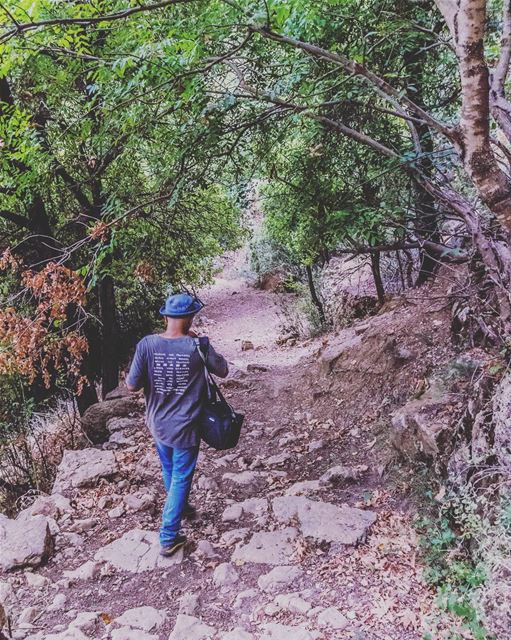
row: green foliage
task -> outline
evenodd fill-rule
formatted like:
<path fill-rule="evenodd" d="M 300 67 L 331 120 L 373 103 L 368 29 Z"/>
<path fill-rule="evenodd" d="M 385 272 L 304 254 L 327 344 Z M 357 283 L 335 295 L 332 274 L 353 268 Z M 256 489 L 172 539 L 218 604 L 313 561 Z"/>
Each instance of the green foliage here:
<path fill-rule="evenodd" d="M 491 567 L 491 561 L 483 551 L 489 540 L 495 540 L 496 530 L 501 530 L 499 523 L 492 523 L 484 513 L 488 513 L 488 497 L 484 494 L 478 495 L 467 488 L 460 494 L 452 494 L 438 502 L 427 505 L 431 515 L 418 519 L 417 527 L 421 535 L 421 544 L 426 565 L 424 575 L 427 580 L 437 591 L 437 605 L 452 618 L 452 629 L 450 639 L 457 640 L 468 638 L 475 640 L 496 640 L 485 628 L 483 616 L 479 603 L 479 594 L 485 587 Z M 439 621 L 433 618 L 428 621 L 433 630 L 439 622 L 445 625 L 445 620 Z M 425 640 L 436 637 L 433 631 L 425 635 Z"/>

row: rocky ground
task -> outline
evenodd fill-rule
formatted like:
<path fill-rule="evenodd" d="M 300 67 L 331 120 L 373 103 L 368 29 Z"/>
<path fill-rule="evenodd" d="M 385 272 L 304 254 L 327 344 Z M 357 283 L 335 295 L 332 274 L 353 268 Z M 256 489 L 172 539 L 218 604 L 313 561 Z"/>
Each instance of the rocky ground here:
<path fill-rule="evenodd" d="M 183 528 L 189 540 L 186 550 L 170 560 L 158 556 L 157 532 L 164 495 L 156 453 L 144 426 L 142 399 L 124 396 L 121 390 L 92 410 L 84 424 L 95 444 L 80 451 L 65 451 L 51 496 L 41 496 L 13 521 L 0 516 L 1 567 L 0 596 L 8 619 L 2 632 L 8 637 L 34 640 L 101 639 L 122 640 L 340 640 L 420 640 L 429 615 L 434 615 L 433 596 L 425 584 L 412 521 L 415 514 L 411 493 L 414 475 L 395 455 L 395 446 L 422 448 L 436 446 L 435 431 L 418 431 L 419 416 L 445 406 L 445 394 L 454 392 L 428 385 L 427 377 L 438 364 L 449 362 L 448 320 L 443 305 L 400 299 L 377 316 L 331 336 L 292 346 L 275 344 L 279 334 L 278 295 L 247 288 L 240 280 L 226 279 L 204 295 L 208 304 L 199 325 L 231 362 L 232 373 L 223 385 L 227 395 L 246 416 L 243 438 L 235 451 L 217 452 L 202 448 L 192 498 L 200 514 Z M 421 406 L 406 404 L 427 387 L 434 390 Z"/>

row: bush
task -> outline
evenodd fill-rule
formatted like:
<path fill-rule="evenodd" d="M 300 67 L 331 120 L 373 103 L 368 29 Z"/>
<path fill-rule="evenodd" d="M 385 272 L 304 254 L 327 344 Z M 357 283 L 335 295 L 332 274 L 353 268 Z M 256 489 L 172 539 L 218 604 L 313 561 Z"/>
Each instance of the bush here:
<path fill-rule="evenodd" d="M 34 496 L 42 492 L 47 493 L 51 491 L 56 469 L 61 460 L 63 448 L 75 448 L 84 442 L 79 419 L 73 401 L 63 397 L 53 403 L 53 408 L 36 408 L 35 401 L 27 398 L 27 390 L 19 379 L 0 377 L 0 511 L 12 515 L 26 506 L 23 496 Z"/>
<path fill-rule="evenodd" d="M 450 640 L 466 639 L 479 640 L 509 640 L 511 636 L 511 614 L 509 606 L 511 591 L 511 504 L 507 497 L 497 497 L 494 489 L 477 490 L 471 485 L 466 485 L 461 492 L 450 494 L 432 509 L 432 515 L 418 522 L 426 566 L 425 577 L 437 591 L 437 602 L 450 621 Z M 425 640 L 439 637 L 438 630 L 445 627 L 445 620 L 430 619 L 430 633 L 425 635 Z"/>

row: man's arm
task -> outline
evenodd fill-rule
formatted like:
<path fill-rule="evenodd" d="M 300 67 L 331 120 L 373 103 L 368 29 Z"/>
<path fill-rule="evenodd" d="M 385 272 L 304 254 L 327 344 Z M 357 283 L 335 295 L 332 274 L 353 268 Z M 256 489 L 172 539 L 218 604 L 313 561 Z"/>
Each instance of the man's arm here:
<path fill-rule="evenodd" d="M 229 372 L 228 365 L 226 359 L 215 351 L 210 343 L 207 356 L 207 366 L 209 371 L 213 374 L 223 378 L 227 377 Z"/>
<path fill-rule="evenodd" d="M 147 377 L 147 362 L 146 353 L 143 342 L 144 341 L 140 341 L 137 346 L 126 381 L 127 389 L 131 392 L 137 392 L 144 387 Z"/>

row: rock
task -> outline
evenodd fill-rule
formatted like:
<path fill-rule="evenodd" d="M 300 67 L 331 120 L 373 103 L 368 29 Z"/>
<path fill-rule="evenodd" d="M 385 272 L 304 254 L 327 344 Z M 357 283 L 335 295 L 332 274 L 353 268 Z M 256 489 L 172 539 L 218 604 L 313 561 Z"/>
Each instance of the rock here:
<path fill-rule="evenodd" d="M 179 600 L 179 608 L 178 613 L 190 616 L 196 616 L 200 609 L 200 599 L 198 594 L 186 593 Z"/>
<path fill-rule="evenodd" d="M 237 547 L 232 556 L 232 561 L 243 563 L 247 562 L 263 564 L 280 565 L 288 563 L 295 550 L 294 545 L 297 535 L 296 528 L 289 527 L 284 529 L 270 532 L 260 532 L 254 533 L 248 544 Z"/>
<path fill-rule="evenodd" d="M 365 539 L 368 529 L 376 521 L 376 513 L 346 506 L 338 506 L 328 503 L 312 501 L 307 498 L 298 496 L 285 496 L 275 498 L 272 503 L 275 516 L 278 521 L 284 523 L 292 522 L 297 518 L 304 536 L 313 538 L 319 542 L 334 542 L 346 545 L 354 545 Z"/>
<path fill-rule="evenodd" d="M 326 374 L 328 374 L 332 372 L 337 362 L 342 356 L 360 345 L 362 341 L 361 336 L 356 334 L 356 332 L 352 329 L 345 329 L 337 338 L 331 338 L 330 342 L 322 352 L 320 358 L 320 363 L 322 371 Z"/>
<path fill-rule="evenodd" d="M 108 440 L 103 446 L 104 449 L 115 449 L 123 447 L 132 446 L 135 444 L 134 438 L 126 435 L 120 431 L 116 431 L 110 436 Z"/>
<path fill-rule="evenodd" d="M 113 500 L 112 502 L 112 497 L 109 495 L 105 495 L 100 497 L 97 504 L 98 508 L 103 509 L 111 507 Z"/>
<path fill-rule="evenodd" d="M 450 430 L 452 417 L 449 410 L 453 403 L 453 398 L 440 381 L 433 381 L 420 398 L 411 400 L 402 407 L 393 413 L 391 421 L 392 429 L 391 441 L 394 446 L 403 454 L 408 457 L 413 458 L 420 453 L 435 457 L 439 454 L 438 441 L 445 432 Z"/>
<path fill-rule="evenodd" d="M 97 403 L 89 407 L 81 418 L 81 422 L 84 433 L 93 444 L 103 443 L 108 437 L 107 421 L 111 418 L 116 417 L 125 417 L 135 412 L 140 411 L 140 406 L 139 399 L 134 394 Z"/>
<path fill-rule="evenodd" d="M 474 379 L 476 373 L 482 368 L 482 362 L 465 354 L 455 358 L 438 371 L 430 378 L 428 387 L 420 397 L 411 400 L 393 414 L 391 422 L 393 430 L 391 438 L 394 446 L 404 455 L 412 459 L 421 453 L 434 458 L 441 454 L 451 453 L 446 445 L 452 438 L 454 431 L 457 427 L 459 418 L 458 413 L 452 411 L 452 407 L 463 399 L 463 391 L 460 387 L 460 381 Z"/>
<path fill-rule="evenodd" d="M 299 594 L 294 593 L 279 594 L 275 599 L 274 602 L 278 608 L 293 613 L 299 613 L 305 616 L 312 607 L 311 603 L 301 598 Z"/>
<path fill-rule="evenodd" d="M 368 470 L 367 465 L 361 465 L 353 467 L 341 465 L 337 465 L 329 469 L 320 477 L 319 482 L 322 485 L 334 484 L 341 481 L 356 481 L 362 474 Z"/>
<path fill-rule="evenodd" d="M 94 556 L 95 561 L 108 562 L 116 568 L 131 572 L 138 573 L 156 568 L 163 568 L 178 564 L 183 561 L 183 550 L 178 551 L 173 557 L 164 557 L 159 555 L 159 538 L 157 532 L 147 531 L 140 529 L 134 529 L 125 533 L 122 537 L 99 549 Z"/>
<path fill-rule="evenodd" d="M 30 624 L 34 622 L 41 612 L 38 608 L 33 606 L 29 606 L 24 609 L 23 610 L 18 618 L 18 625 L 25 624 Z"/>
<path fill-rule="evenodd" d="M 44 632 L 43 631 L 44 635 L 39 635 L 31 636 L 26 640 L 89 640 L 90 636 L 86 636 L 81 630 L 77 628 L 69 627 L 69 628 L 57 633 L 51 633 L 49 634 Z"/>
<path fill-rule="evenodd" d="M 121 504 L 116 507 L 109 510 L 108 513 L 108 517 L 112 519 L 118 518 L 123 516 L 125 512 L 124 506 Z"/>
<path fill-rule="evenodd" d="M 219 382 L 220 386 L 225 389 L 250 389 L 250 384 L 245 381 L 239 379 L 233 378 L 227 378 Z"/>
<path fill-rule="evenodd" d="M 43 587 L 50 583 L 49 579 L 36 573 L 26 572 L 25 574 L 25 578 L 28 586 L 38 589 Z"/>
<path fill-rule="evenodd" d="M 57 611 L 61 609 L 63 610 L 65 605 L 67 601 L 67 596 L 63 593 L 57 593 L 53 599 L 52 603 L 46 607 L 46 611 Z"/>
<path fill-rule="evenodd" d="M 215 586 L 220 587 L 225 586 L 229 586 L 234 584 L 239 580 L 239 575 L 235 568 L 229 563 L 222 563 L 216 567 L 213 574 L 213 582 Z"/>
<path fill-rule="evenodd" d="M 218 483 L 213 479 L 205 476 L 201 476 L 198 480 L 197 484 L 197 488 L 212 491 L 218 491 L 219 487 Z"/>
<path fill-rule="evenodd" d="M 297 495 L 308 495 L 317 492 L 321 490 L 320 482 L 317 480 L 311 480 L 309 481 L 301 481 L 294 484 L 287 488 L 285 492 L 286 495 L 294 496 Z"/>
<path fill-rule="evenodd" d="M 81 450 L 66 450 L 57 471 L 57 476 L 53 488 L 52 493 L 59 493 L 80 487 L 89 486 L 95 483 L 101 478 L 110 478 L 119 472 L 118 464 L 112 451 L 104 451 L 97 449 L 90 448 Z"/>
<path fill-rule="evenodd" d="M 255 637 L 250 633 L 243 629 L 238 627 L 227 633 L 221 636 L 220 640 L 254 640 Z"/>
<path fill-rule="evenodd" d="M 287 565 L 282 566 L 278 566 L 271 570 L 269 573 L 261 575 L 258 580 L 258 586 L 262 591 L 267 592 L 277 591 L 299 580 L 303 573 L 302 569 L 298 567 Z"/>
<path fill-rule="evenodd" d="M 234 609 L 240 609 L 245 608 L 245 600 L 251 599 L 255 599 L 259 596 L 259 592 L 255 589 L 250 589 L 240 592 L 236 597 L 234 603 Z"/>
<path fill-rule="evenodd" d="M 99 576 L 103 565 L 103 562 L 87 561 L 73 570 L 67 570 L 63 572 L 64 577 L 68 579 L 71 584 L 81 581 L 87 581 L 92 580 Z"/>
<path fill-rule="evenodd" d="M 150 451 L 145 454 L 138 462 L 134 470 L 133 475 L 141 480 L 149 480 L 154 483 L 154 477 L 159 477 L 161 474 L 161 468 L 159 460 L 157 456 L 154 452 Z"/>
<path fill-rule="evenodd" d="M 180 614 L 177 617 L 174 628 L 168 639 L 169 640 L 204 640 L 212 637 L 216 634 L 217 630 L 213 627 L 201 622 L 198 618 L 191 616 Z"/>
<path fill-rule="evenodd" d="M 235 504 L 228 505 L 224 511 L 222 515 L 222 522 L 235 522 L 241 519 L 243 514 L 243 510 L 240 503 L 233 503 Z"/>
<path fill-rule="evenodd" d="M 291 626 L 275 623 L 265 623 L 261 628 L 263 632 L 259 640 L 314 640 L 320 635 L 316 632 L 309 632 L 306 628 L 299 626 Z"/>
<path fill-rule="evenodd" d="M 222 521 L 226 522 L 237 521 L 245 514 L 249 514 L 258 517 L 265 515 L 268 510 L 268 501 L 264 498 L 251 498 L 242 502 L 229 505 L 224 511 L 222 515 Z"/>
<path fill-rule="evenodd" d="M 208 559 L 212 559 L 218 557 L 218 553 L 213 546 L 208 540 L 199 540 L 195 552 L 196 555 Z"/>
<path fill-rule="evenodd" d="M 150 634 L 146 632 L 139 629 L 133 629 L 129 627 L 123 627 L 116 629 L 112 630 L 110 636 L 111 640 L 159 640 L 159 635 Z"/>
<path fill-rule="evenodd" d="M 231 481 L 238 485 L 245 486 L 251 486 L 258 485 L 264 480 L 264 476 L 258 472 L 250 471 L 246 470 L 241 472 L 235 473 L 226 473 L 221 477 L 225 480 Z"/>
<path fill-rule="evenodd" d="M 318 450 L 324 447 L 325 443 L 323 439 L 321 439 L 310 442 L 308 446 L 308 452 L 313 452 Z"/>
<path fill-rule="evenodd" d="M 107 420 L 106 424 L 106 428 L 108 433 L 113 434 L 119 432 L 131 432 L 136 430 L 137 426 L 136 419 L 128 417 L 112 417 Z"/>
<path fill-rule="evenodd" d="M 293 458 L 293 456 L 287 452 L 283 452 L 269 457 L 266 461 L 266 466 L 276 466 L 284 464 Z"/>
<path fill-rule="evenodd" d="M 221 543 L 225 545 L 230 546 L 240 541 L 245 539 L 245 538 L 249 532 L 249 528 L 245 527 L 231 530 L 224 532 L 221 537 Z"/>
<path fill-rule="evenodd" d="M 73 510 L 69 499 L 58 493 L 54 493 L 53 495 L 43 495 L 38 497 L 31 506 L 21 512 L 20 515 L 26 513 L 33 516 L 38 515 L 42 515 L 56 519 L 58 519 L 66 513 L 71 513 Z"/>
<path fill-rule="evenodd" d="M 159 628 L 165 621 L 166 617 L 165 611 L 160 611 L 150 606 L 142 606 L 126 610 L 123 614 L 115 619 L 115 623 L 124 626 L 140 629 L 148 632 Z"/>
<path fill-rule="evenodd" d="M 95 527 L 97 523 L 96 519 L 92 518 L 83 519 L 75 520 L 68 528 L 70 533 L 85 533 Z"/>
<path fill-rule="evenodd" d="M 10 582 L 5 582 L 7 581 L 0 580 L 0 603 L 6 604 L 7 603 L 14 598 L 14 590 Z"/>
<path fill-rule="evenodd" d="M 249 363 L 246 368 L 248 372 L 265 372 L 269 371 L 269 367 L 266 366 L 261 364 L 255 363 Z"/>
<path fill-rule="evenodd" d="M 317 620 L 318 626 L 323 627 L 327 627 L 338 630 L 343 630 L 349 625 L 349 621 L 339 610 L 334 607 L 330 607 L 323 610 L 318 616 Z"/>
<path fill-rule="evenodd" d="M 128 389 L 125 384 L 121 384 L 106 394 L 104 400 L 111 400 L 121 398 L 130 397 L 131 393 Z"/>
<path fill-rule="evenodd" d="M 155 505 L 156 499 L 154 495 L 147 493 L 139 493 L 135 494 L 129 494 L 124 497 L 124 502 L 127 508 L 134 512 L 150 511 L 154 511 L 156 504 Z"/>
<path fill-rule="evenodd" d="M 0 547 L 2 551 L 0 555 L 0 569 L 7 571 L 18 568 L 29 567 L 37 567 L 45 562 L 50 556 L 53 550 L 53 539 L 50 529 L 50 519 L 42 515 L 31 516 L 27 514 L 12 520 L 0 514 Z"/>
<path fill-rule="evenodd" d="M 100 612 L 94 612 L 86 611 L 77 614 L 73 621 L 69 624 L 68 630 L 79 629 L 90 637 L 95 635 L 96 632 L 104 629 L 104 624 Z"/>
<path fill-rule="evenodd" d="M 241 350 L 244 351 L 253 350 L 254 348 L 254 344 L 249 340 L 242 340 L 241 345 Z"/>

